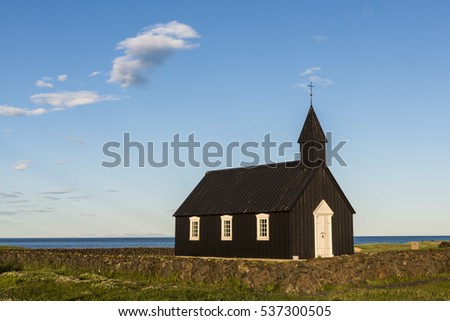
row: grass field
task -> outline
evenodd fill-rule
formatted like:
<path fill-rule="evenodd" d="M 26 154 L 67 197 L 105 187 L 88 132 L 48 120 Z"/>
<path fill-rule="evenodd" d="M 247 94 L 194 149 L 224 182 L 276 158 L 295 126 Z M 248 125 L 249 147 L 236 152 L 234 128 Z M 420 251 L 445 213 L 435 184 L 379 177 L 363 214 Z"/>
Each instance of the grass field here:
<path fill-rule="evenodd" d="M 141 300 L 450 300 L 450 274 L 440 274 L 425 278 L 403 279 L 398 278 L 387 280 L 367 282 L 359 285 L 337 286 L 326 286 L 320 292 L 313 295 L 290 295 L 282 292 L 275 288 L 268 288 L 263 291 L 250 290 L 237 280 L 232 280 L 219 284 L 205 284 L 182 281 L 174 278 L 170 279 L 155 278 L 150 276 L 133 274 L 96 274 L 70 270 L 64 268 L 54 269 L 44 265 L 36 266 L 26 266 L 18 264 L 3 262 L 0 266 L 0 300 Z M 372 252 L 390 250 L 404 250 L 402 246 L 389 244 L 381 245 L 360 245 L 363 251 Z M 437 243 L 427 242 L 421 245 L 421 249 L 437 247 Z"/>
<path fill-rule="evenodd" d="M 363 251 L 360 253 L 372 253 L 388 251 L 396 251 L 411 250 L 411 243 L 393 244 L 380 243 L 378 244 L 359 244 L 355 246 Z M 435 241 L 426 241 L 422 242 L 419 242 L 419 250 L 437 249 L 440 243 Z"/>

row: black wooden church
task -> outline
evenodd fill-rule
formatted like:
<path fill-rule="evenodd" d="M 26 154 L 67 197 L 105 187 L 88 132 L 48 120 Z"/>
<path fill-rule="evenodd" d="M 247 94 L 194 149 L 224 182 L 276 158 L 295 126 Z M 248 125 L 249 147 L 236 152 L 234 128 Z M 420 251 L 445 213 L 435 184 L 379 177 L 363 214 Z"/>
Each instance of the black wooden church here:
<path fill-rule="evenodd" d="M 175 237 L 175 255 L 184 256 L 297 259 L 302 258 L 328 257 L 345 254 L 354 254 L 353 231 L 353 218 L 354 210 L 327 166 L 325 161 L 327 140 L 311 103 L 311 105 L 298 141 L 301 152 L 301 161 L 271 164 L 248 168 L 237 168 L 211 171 L 207 173 L 174 214 L 176 220 Z"/>

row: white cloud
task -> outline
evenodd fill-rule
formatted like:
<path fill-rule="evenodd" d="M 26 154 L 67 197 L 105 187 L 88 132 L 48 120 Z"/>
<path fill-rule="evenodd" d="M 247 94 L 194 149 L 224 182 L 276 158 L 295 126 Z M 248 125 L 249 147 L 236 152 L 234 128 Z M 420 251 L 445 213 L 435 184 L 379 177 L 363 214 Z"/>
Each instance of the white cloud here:
<path fill-rule="evenodd" d="M 120 100 L 118 96 L 110 95 L 102 96 L 93 91 L 79 91 L 73 92 L 61 91 L 63 92 L 45 93 L 32 95 L 29 100 L 38 105 L 51 106 L 51 108 L 39 108 L 29 109 L 4 105 L 0 105 L 0 116 L 36 116 L 45 114 L 51 112 L 63 110 L 76 107 L 78 106 L 92 104 L 104 101 Z"/>
<path fill-rule="evenodd" d="M 57 81 L 63 82 L 67 80 L 68 76 L 67 74 L 62 74 L 64 75 L 58 75 L 57 79 L 59 80 Z"/>
<path fill-rule="evenodd" d="M 0 116 L 36 116 L 44 114 L 48 112 L 48 110 L 43 108 L 27 109 L 26 108 L 14 107 L 4 105 L 0 105 Z"/>
<path fill-rule="evenodd" d="M 299 75 L 303 76 L 310 75 L 316 72 L 316 71 L 320 71 L 321 69 L 321 67 L 311 67 L 309 68 L 308 68 L 303 72 Z"/>
<path fill-rule="evenodd" d="M 308 84 L 309 83 L 297 83 L 293 85 L 293 88 L 299 88 L 304 89 L 309 91 Z"/>
<path fill-rule="evenodd" d="M 43 80 L 37 80 L 35 84 L 37 87 L 46 88 L 53 88 L 53 84 L 45 81 Z"/>
<path fill-rule="evenodd" d="M 327 36 L 323 35 L 314 35 L 311 37 L 311 41 L 312 40 L 317 43 L 323 43 L 329 40 L 329 38 Z"/>
<path fill-rule="evenodd" d="M 27 169 L 28 168 L 28 164 L 18 164 L 14 166 L 15 171 L 16 170 L 23 171 Z"/>
<path fill-rule="evenodd" d="M 102 74 L 102 72 L 100 71 L 94 71 L 88 75 L 89 78 L 94 77 L 95 77 Z"/>
<path fill-rule="evenodd" d="M 65 91 L 49 93 L 36 94 L 31 96 L 30 98 L 32 102 L 38 105 L 45 105 L 55 107 L 50 111 L 64 110 L 62 109 L 73 108 L 77 106 L 97 103 L 103 101 L 118 100 L 119 98 L 115 96 L 110 95 L 106 96 L 102 96 L 98 94 L 94 91 L 77 91 L 73 92 Z"/>
<path fill-rule="evenodd" d="M 128 38 L 122 41 L 118 44 L 117 49 L 124 50 L 125 54 L 114 59 L 112 69 L 110 73 L 109 83 L 117 83 L 124 88 L 135 85 L 140 85 L 145 84 L 148 80 L 145 71 L 154 68 L 163 64 L 175 51 L 189 49 L 198 46 L 189 42 L 186 39 L 199 38 L 198 34 L 191 26 L 175 21 L 165 24 L 158 24 L 146 29 L 135 37 Z"/>
<path fill-rule="evenodd" d="M 314 75 L 309 77 L 309 81 L 314 83 L 315 85 L 324 86 L 329 86 L 333 84 L 333 81 L 329 79 L 320 77 L 316 75 Z"/>
<path fill-rule="evenodd" d="M 329 86 L 333 84 L 333 81 L 327 78 L 324 78 L 317 75 L 315 73 L 322 70 L 322 68 L 317 66 L 318 67 L 312 67 L 308 68 L 303 72 L 301 73 L 301 77 L 308 76 L 308 82 L 298 83 L 293 86 L 295 88 L 301 88 L 309 91 L 310 89 L 308 86 L 310 81 L 311 82 L 316 86 Z"/>
<path fill-rule="evenodd" d="M 32 160 L 20 160 L 15 163 L 13 168 L 16 170 L 23 171 L 28 169 L 28 164 L 32 162 Z"/>

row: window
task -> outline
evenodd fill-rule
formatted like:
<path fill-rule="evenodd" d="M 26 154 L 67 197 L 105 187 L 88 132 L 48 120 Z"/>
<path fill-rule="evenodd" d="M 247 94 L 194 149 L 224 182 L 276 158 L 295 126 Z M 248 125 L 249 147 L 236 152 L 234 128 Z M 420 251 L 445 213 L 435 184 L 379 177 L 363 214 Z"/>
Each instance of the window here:
<path fill-rule="evenodd" d="M 193 241 L 197 241 L 200 240 L 200 217 L 193 216 L 195 217 L 189 217 L 190 223 L 190 229 L 189 240 Z"/>
<path fill-rule="evenodd" d="M 232 239 L 232 216 L 228 215 L 225 215 L 221 216 L 221 240 L 224 241 L 231 241 Z"/>
<path fill-rule="evenodd" d="M 257 240 L 260 241 L 265 241 L 269 240 L 269 215 L 267 214 L 257 214 L 256 217 L 256 221 L 257 227 L 256 225 L 257 233 Z"/>

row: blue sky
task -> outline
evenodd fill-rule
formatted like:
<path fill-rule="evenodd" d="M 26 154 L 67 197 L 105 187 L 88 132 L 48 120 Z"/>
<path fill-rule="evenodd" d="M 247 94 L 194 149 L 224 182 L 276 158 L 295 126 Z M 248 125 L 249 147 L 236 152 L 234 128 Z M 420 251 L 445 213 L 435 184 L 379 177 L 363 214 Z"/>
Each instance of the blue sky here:
<path fill-rule="evenodd" d="M 309 106 L 309 96 L 303 85 L 312 80 L 315 85 L 314 106 L 325 131 L 333 132 L 333 141 L 348 140 L 340 154 L 350 166 L 331 165 L 331 169 L 355 208 L 355 235 L 450 235 L 450 206 L 447 201 L 450 190 L 450 156 L 448 123 L 450 119 L 450 42 L 449 2 L 437 0 L 431 4 L 421 1 L 91 1 L 64 2 L 52 1 L 2 3 L 0 14 L 0 32 L 2 43 L 0 54 L 0 237 L 52 237 L 174 235 L 174 220 L 172 214 L 208 169 L 204 166 L 179 168 L 171 164 L 166 168 L 138 167 L 136 154 L 132 154 L 132 167 L 105 168 L 100 165 L 107 157 L 101 153 L 104 142 L 123 140 L 123 133 L 130 133 L 131 139 L 142 143 L 170 141 L 177 132 L 184 141 L 191 132 L 201 142 L 216 141 L 225 146 L 230 142 L 260 141 L 269 132 L 277 142 L 296 142 Z M 243 158 L 235 154 L 234 166 Z"/>

